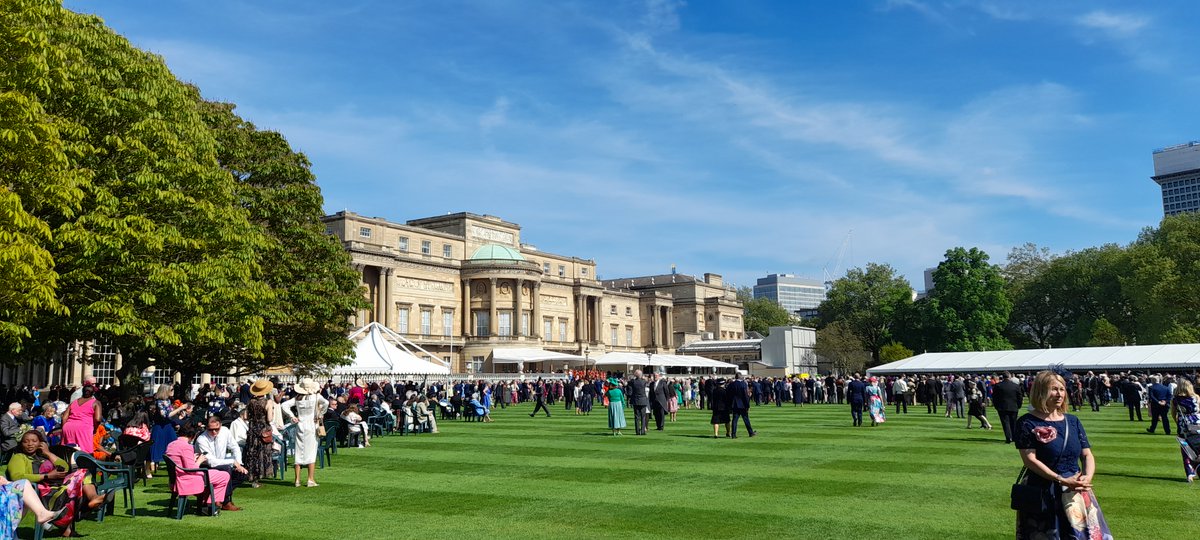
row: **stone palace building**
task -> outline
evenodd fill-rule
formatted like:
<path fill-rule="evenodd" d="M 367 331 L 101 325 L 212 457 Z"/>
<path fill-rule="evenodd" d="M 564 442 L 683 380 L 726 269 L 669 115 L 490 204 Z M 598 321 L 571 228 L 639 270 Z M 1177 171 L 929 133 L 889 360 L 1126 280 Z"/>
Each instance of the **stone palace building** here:
<path fill-rule="evenodd" d="M 732 287 L 724 285 L 720 275 L 706 274 L 701 278 L 674 273 L 599 281 L 595 260 L 544 252 L 522 241 L 520 225 L 493 216 L 461 213 L 418 219 L 398 223 L 344 211 L 324 218 L 328 233 L 337 236 L 352 256 L 353 267 L 360 273 L 372 308 L 355 314 L 356 326 L 376 321 L 450 363 L 453 372 L 480 372 L 495 348 L 534 348 L 595 357 L 611 351 L 669 353 L 683 344 L 703 338 L 734 339 L 744 337 L 743 309 Z"/>

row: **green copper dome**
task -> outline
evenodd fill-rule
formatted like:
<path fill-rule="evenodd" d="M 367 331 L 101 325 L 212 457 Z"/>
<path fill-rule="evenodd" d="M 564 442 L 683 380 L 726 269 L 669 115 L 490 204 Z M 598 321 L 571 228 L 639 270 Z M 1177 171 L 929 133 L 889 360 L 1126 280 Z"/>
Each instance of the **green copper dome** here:
<path fill-rule="evenodd" d="M 470 260 L 497 260 L 524 261 L 525 259 L 519 252 L 510 247 L 497 244 L 488 244 L 479 248 L 471 255 Z"/>

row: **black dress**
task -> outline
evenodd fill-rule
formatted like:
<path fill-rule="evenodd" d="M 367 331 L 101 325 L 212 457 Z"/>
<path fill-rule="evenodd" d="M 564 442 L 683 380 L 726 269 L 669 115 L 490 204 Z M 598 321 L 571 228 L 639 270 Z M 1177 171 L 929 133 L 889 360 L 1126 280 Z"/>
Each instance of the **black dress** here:
<path fill-rule="evenodd" d="M 710 402 L 712 409 L 711 419 L 710 423 L 714 425 L 726 424 L 730 422 L 730 412 L 728 406 L 726 389 L 725 385 L 715 385 L 712 390 Z"/>
<path fill-rule="evenodd" d="M 266 397 L 253 397 L 247 407 L 247 415 L 248 429 L 245 447 L 243 453 L 243 465 L 248 471 L 250 478 L 270 478 L 273 474 L 272 446 L 264 443 L 261 435 L 264 429 L 270 430 L 270 422 L 267 415 L 266 402 Z"/>

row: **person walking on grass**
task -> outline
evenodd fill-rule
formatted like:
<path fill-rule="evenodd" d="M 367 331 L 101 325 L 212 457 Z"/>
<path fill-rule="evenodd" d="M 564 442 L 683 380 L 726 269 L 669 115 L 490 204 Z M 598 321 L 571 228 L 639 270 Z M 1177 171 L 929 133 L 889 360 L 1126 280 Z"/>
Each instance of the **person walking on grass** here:
<path fill-rule="evenodd" d="M 648 393 L 649 392 L 647 382 L 641 370 L 635 370 L 633 379 L 628 382 L 627 393 L 629 403 L 634 412 L 635 435 L 646 435 L 647 431 L 649 398 Z"/>
<path fill-rule="evenodd" d="M 852 426 L 857 427 L 862 425 L 863 410 L 867 399 L 866 391 L 867 385 L 861 378 L 856 372 L 846 385 L 845 395 L 851 409 L 852 419 Z"/>
<path fill-rule="evenodd" d="M 725 386 L 725 381 L 722 377 L 721 379 L 715 379 L 712 389 L 712 397 L 711 399 L 712 411 L 710 422 L 713 427 L 713 438 L 719 438 L 719 430 L 720 426 L 724 426 L 725 430 L 725 437 L 730 437 L 730 416 L 728 406 L 728 398 Z"/>
<path fill-rule="evenodd" d="M 1200 405 L 1200 399 L 1195 392 L 1192 383 L 1185 377 L 1180 376 L 1173 395 L 1170 411 L 1176 422 L 1176 432 L 1181 445 L 1181 451 L 1186 480 L 1190 483 L 1194 482 L 1197 477 L 1196 465 L 1200 462 L 1195 457 L 1200 445 L 1192 446 L 1200 436 L 1200 415 L 1197 410 Z"/>
<path fill-rule="evenodd" d="M 757 432 L 752 429 L 748 415 L 750 404 L 750 391 L 747 384 L 743 379 L 742 373 L 738 372 L 735 376 L 734 382 L 730 383 L 727 389 L 727 397 L 728 407 L 731 412 L 731 423 L 730 438 L 737 439 L 737 422 L 739 417 L 743 420 L 749 437 L 755 437 Z"/>
<path fill-rule="evenodd" d="M 1163 426 L 1164 434 L 1171 434 L 1171 429 L 1168 414 L 1172 397 L 1169 387 L 1161 383 L 1159 376 L 1155 375 L 1150 377 L 1150 385 L 1147 390 L 1151 420 L 1151 425 L 1146 432 L 1153 434 L 1156 430 L 1157 424 L 1161 420 Z"/>
<path fill-rule="evenodd" d="M 550 390 L 544 382 L 542 378 L 539 378 L 533 386 L 535 405 L 533 412 L 529 415 L 531 418 L 536 416 L 537 412 L 541 410 L 545 412 L 546 417 L 550 417 L 551 415 L 546 403 L 547 393 Z"/>
<path fill-rule="evenodd" d="M 1011 374 L 1006 372 L 1003 380 L 993 387 L 993 405 L 996 409 L 1004 434 L 1006 444 L 1012 443 L 1014 437 L 1016 421 L 1023 401 L 1021 388 L 1016 379 Z"/>
<path fill-rule="evenodd" d="M 868 409 L 872 422 L 872 428 L 886 421 L 885 408 L 882 389 L 879 387 L 877 378 L 872 376 L 868 379 L 869 383 L 866 388 L 866 392 Z"/>
<path fill-rule="evenodd" d="M 902 409 L 904 414 L 907 414 L 907 394 L 909 390 L 908 384 L 903 376 L 899 376 L 893 381 L 892 394 L 895 404 L 896 410 L 896 414 L 900 414 Z"/>
<path fill-rule="evenodd" d="M 967 429 L 971 429 L 971 419 L 977 419 L 983 429 L 991 430 L 992 426 L 986 417 L 986 407 L 984 401 L 984 394 L 972 380 L 972 384 L 967 384 L 968 398 L 968 408 Z"/>
<path fill-rule="evenodd" d="M 622 435 L 621 430 L 627 427 L 624 411 L 624 393 L 619 382 L 616 378 L 609 378 L 606 390 L 606 394 L 609 403 L 608 408 L 608 424 L 613 436 L 618 436 Z"/>

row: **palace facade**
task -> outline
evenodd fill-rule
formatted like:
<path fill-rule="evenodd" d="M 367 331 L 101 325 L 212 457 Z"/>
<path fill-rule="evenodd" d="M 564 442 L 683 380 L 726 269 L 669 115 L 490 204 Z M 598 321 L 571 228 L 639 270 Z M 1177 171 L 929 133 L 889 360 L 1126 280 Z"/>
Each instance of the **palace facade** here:
<path fill-rule="evenodd" d="M 718 274 L 706 274 L 701 278 L 676 273 L 598 281 L 595 260 L 544 252 L 522 241 L 520 225 L 492 216 L 461 213 L 411 220 L 402 224 L 343 211 L 323 218 L 328 232 L 341 240 L 361 277 L 371 308 L 355 314 L 353 322 L 358 326 L 377 321 L 451 364 L 453 372 L 481 372 L 494 350 L 502 348 L 534 348 L 595 357 L 612 351 L 670 353 L 682 345 L 709 335 L 736 340 L 744 334 L 742 306 L 731 287 L 725 286 Z"/>

